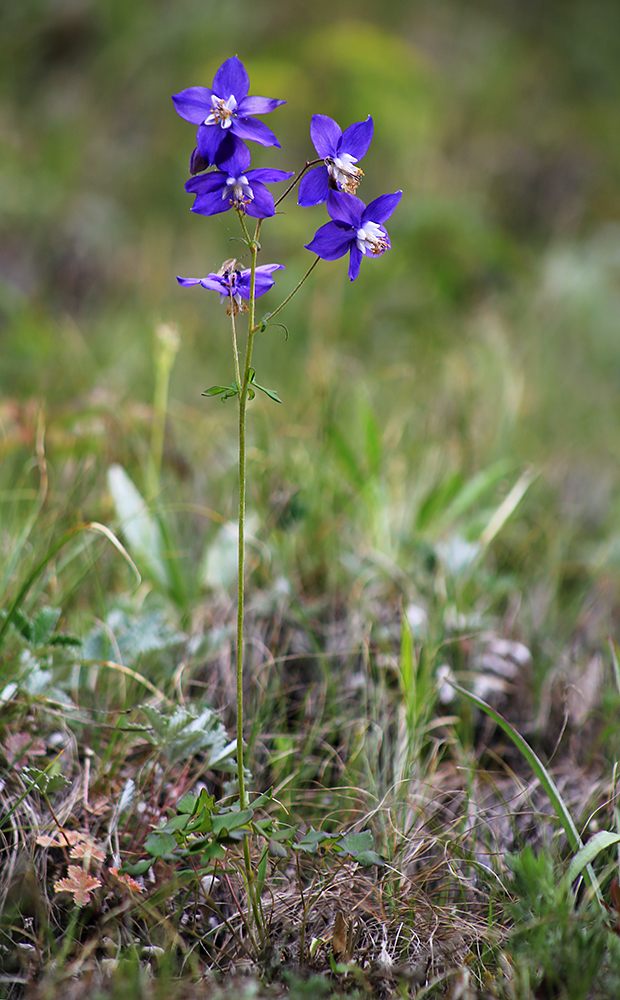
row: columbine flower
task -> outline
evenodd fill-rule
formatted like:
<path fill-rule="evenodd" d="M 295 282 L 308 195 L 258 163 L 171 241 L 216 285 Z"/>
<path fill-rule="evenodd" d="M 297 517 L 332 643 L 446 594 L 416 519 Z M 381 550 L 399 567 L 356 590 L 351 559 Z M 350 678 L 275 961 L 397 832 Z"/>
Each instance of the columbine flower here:
<path fill-rule="evenodd" d="M 172 97 L 177 113 L 183 118 L 198 126 L 197 143 L 201 156 L 209 163 L 215 163 L 222 142 L 229 136 L 227 157 L 239 148 L 242 140 L 253 140 L 264 146 L 280 145 L 274 133 L 253 115 L 267 114 L 286 101 L 282 100 L 248 96 L 249 86 L 249 77 L 241 61 L 235 56 L 225 61 L 215 74 L 212 89 L 204 87 L 190 87 Z"/>
<path fill-rule="evenodd" d="M 303 207 L 316 205 L 326 201 L 330 188 L 354 195 L 364 172 L 355 165 L 367 152 L 373 136 L 373 122 L 370 115 L 365 122 L 352 123 L 343 133 L 338 124 L 329 117 L 322 115 L 313 115 L 309 132 L 318 155 L 324 159 L 325 164 L 312 170 L 301 179 L 298 202 Z"/>
<path fill-rule="evenodd" d="M 264 184 L 289 179 L 294 173 L 275 169 L 263 168 L 247 170 L 251 160 L 250 151 L 242 144 L 237 152 L 221 165 L 225 168 L 190 178 L 185 187 L 188 192 L 196 194 L 196 199 L 191 210 L 203 215 L 214 215 L 228 210 L 234 207 L 255 218 L 263 219 L 275 215 L 274 199 Z"/>
<path fill-rule="evenodd" d="M 236 260 L 226 261 L 218 273 L 211 273 L 202 279 L 184 278 L 177 276 L 177 281 L 184 287 L 199 285 L 207 289 L 220 292 L 220 303 L 228 302 L 230 310 L 231 298 L 234 316 L 247 308 L 242 300 L 249 300 L 250 296 L 251 276 L 251 269 L 239 270 L 235 268 Z M 274 286 L 274 279 L 270 276 L 275 270 L 284 269 L 284 265 L 276 264 L 257 265 L 255 275 L 255 297 L 262 296 Z"/>
<path fill-rule="evenodd" d="M 391 246 L 388 234 L 382 223 L 391 216 L 402 195 L 402 191 L 383 195 L 373 201 L 366 207 L 360 199 L 345 193 L 337 193 L 330 190 L 327 199 L 327 210 L 333 221 L 327 223 L 317 231 L 312 241 L 305 247 L 326 260 L 336 260 L 350 251 L 349 280 L 355 280 L 359 273 L 362 256 L 381 256 Z"/>

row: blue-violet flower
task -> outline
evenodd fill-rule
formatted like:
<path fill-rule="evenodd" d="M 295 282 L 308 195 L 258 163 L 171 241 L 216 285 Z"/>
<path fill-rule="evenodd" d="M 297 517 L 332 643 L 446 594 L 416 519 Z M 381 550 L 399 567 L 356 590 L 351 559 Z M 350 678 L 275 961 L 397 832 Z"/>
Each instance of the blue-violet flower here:
<path fill-rule="evenodd" d="M 274 133 L 262 122 L 252 116 L 269 113 L 286 101 L 249 95 L 249 76 L 241 61 L 235 56 L 225 61 L 215 74 L 212 88 L 202 87 L 190 87 L 172 97 L 177 113 L 184 119 L 197 125 L 197 145 L 203 159 L 210 164 L 216 162 L 221 144 L 227 139 L 227 157 L 237 150 L 243 140 L 253 140 L 264 146 L 280 145 Z"/>
<path fill-rule="evenodd" d="M 327 209 L 332 221 L 322 226 L 316 233 L 312 241 L 305 247 L 326 260 L 335 260 L 350 252 L 349 277 L 353 282 L 359 273 L 362 256 L 381 256 L 391 246 L 388 234 L 382 223 L 391 216 L 402 195 L 402 191 L 383 195 L 376 199 L 367 206 L 355 196 L 330 190 L 327 199 Z"/>
<path fill-rule="evenodd" d="M 242 144 L 237 152 L 226 161 L 224 170 L 216 170 L 190 178 L 185 185 L 186 191 L 197 195 L 191 211 L 208 216 L 218 214 L 234 207 L 255 218 L 261 219 L 273 216 L 275 212 L 274 199 L 264 184 L 282 181 L 293 176 L 293 172 L 264 168 L 248 170 L 251 159 L 250 151 Z"/>
<path fill-rule="evenodd" d="M 323 165 L 312 170 L 303 177 L 300 184 L 298 201 L 299 205 L 306 207 L 326 202 L 329 189 L 335 189 L 355 196 L 363 171 L 355 165 L 367 152 L 373 136 L 373 122 L 370 116 L 363 122 L 354 123 L 343 132 L 338 124 L 332 119 L 324 115 L 313 115 L 310 128 L 311 137 L 317 153 L 324 161 Z"/>
<path fill-rule="evenodd" d="M 184 287 L 199 285 L 207 289 L 220 292 L 220 303 L 229 302 L 229 307 L 226 312 L 230 312 L 230 304 L 232 300 L 233 315 L 248 310 L 243 300 L 249 300 L 251 291 L 251 269 L 240 270 L 236 269 L 236 259 L 224 263 L 217 273 L 211 273 L 204 278 L 198 279 L 177 277 L 177 281 Z M 271 276 L 274 271 L 280 269 L 285 269 L 284 265 L 276 264 L 258 265 L 255 270 L 255 297 L 261 296 L 271 289 L 275 282 Z"/>

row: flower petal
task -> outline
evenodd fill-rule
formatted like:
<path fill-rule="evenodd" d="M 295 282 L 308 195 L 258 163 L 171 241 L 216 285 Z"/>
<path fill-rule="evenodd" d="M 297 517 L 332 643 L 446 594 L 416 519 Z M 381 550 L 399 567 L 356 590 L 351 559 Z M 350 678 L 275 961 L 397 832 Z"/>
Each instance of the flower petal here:
<path fill-rule="evenodd" d="M 186 182 L 185 189 L 188 193 L 199 194 L 205 194 L 220 190 L 225 186 L 227 178 L 226 174 L 220 171 L 211 171 L 211 172 L 195 176 L 191 178 Z"/>
<path fill-rule="evenodd" d="M 256 268 L 255 288 L 257 297 L 264 294 L 272 288 L 274 284 L 274 280 L 271 276 L 272 272 L 279 269 L 285 269 L 284 265 L 274 264 L 261 265 Z M 237 291 L 243 299 L 249 299 L 250 295 L 251 269 L 246 269 L 238 275 Z"/>
<path fill-rule="evenodd" d="M 220 98 L 226 100 L 232 93 L 238 102 L 247 96 L 249 89 L 249 76 L 241 61 L 235 56 L 225 61 L 216 72 L 213 83 L 213 92 Z"/>
<path fill-rule="evenodd" d="M 193 205 L 190 210 L 198 214 L 209 216 L 221 213 L 227 211 L 231 208 L 231 201 L 229 197 L 223 198 L 223 185 L 217 190 L 212 192 L 198 193 Z"/>
<path fill-rule="evenodd" d="M 351 251 L 348 275 L 351 281 L 355 280 L 359 274 L 362 257 L 363 255 L 355 243 L 351 244 Z"/>
<path fill-rule="evenodd" d="M 193 176 L 207 169 L 210 163 L 201 154 L 198 148 L 195 148 L 190 157 L 189 173 Z"/>
<path fill-rule="evenodd" d="M 274 146 L 281 147 L 274 133 L 262 122 L 257 119 L 249 117 L 233 117 L 230 131 L 241 139 L 255 141 L 264 146 Z"/>
<path fill-rule="evenodd" d="M 214 162 L 217 167 L 228 174 L 231 173 L 231 163 L 237 163 L 249 165 L 251 158 L 250 152 L 240 138 L 231 133 L 231 129 L 224 131 L 224 138 L 221 142 L 217 151 Z M 242 167 L 242 172 L 247 168 Z"/>
<path fill-rule="evenodd" d="M 177 113 L 183 118 L 199 126 L 211 111 L 211 98 L 212 92 L 209 88 L 201 87 L 191 87 L 171 96 Z"/>
<path fill-rule="evenodd" d="M 184 278 L 177 275 L 177 280 L 180 285 L 184 287 L 189 287 L 195 285 L 199 285 L 202 283 L 202 279 Z"/>
<path fill-rule="evenodd" d="M 220 148 L 227 139 L 230 134 L 230 129 L 225 131 L 216 125 L 207 125 L 201 124 L 197 130 L 197 146 L 202 157 L 212 163 L 221 158 L 219 155 Z M 230 147 L 226 147 L 229 156 L 234 150 Z"/>
<path fill-rule="evenodd" d="M 202 287 L 208 290 L 213 290 L 222 294 L 229 294 L 229 286 L 226 280 L 221 276 L 215 273 L 211 273 L 204 278 L 199 280 Z"/>
<path fill-rule="evenodd" d="M 382 195 L 369 204 L 363 212 L 361 222 L 372 221 L 376 223 L 381 223 L 387 220 L 391 215 L 402 197 L 402 190 L 394 193 Z"/>
<path fill-rule="evenodd" d="M 312 116 L 310 131 L 311 138 L 317 153 L 322 158 L 335 156 L 338 142 L 340 140 L 342 133 L 340 126 L 332 119 L 324 115 L 317 114 Z"/>
<path fill-rule="evenodd" d="M 249 149 L 242 143 L 238 140 L 239 144 L 235 149 L 234 153 L 226 159 L 224 172 L 229 176 L 237 177 L 246 172 L 251 162 L 251 154 Z M 224 170 L 224 165 L 220 159 L 218 153 L 218 167 Z"/>
<path fill-rule="evenodd" d="M 317 231 L 311 243 L 305 246 L 324 260 L 334 260 L 339 258 L 347 252 L 354 242 L 355 238 L 355 230 L 340 223 L 328 222 Z"/>
<path fill-rule="evenodd" d="M 302 177 L 299 188 L 298 203 L 300 206 L 307 207 L 317 205 L 326 201 L 329 189 L 329 174 L 326 166 L 323 165 L 311 170 Z"/>
<path fill-rule="evenodd" d="M 270 274 L 276 270 L 281 269 L 285 269 L 285 266 L 280 264 L 272 263 L 273 264 L 258 265 L 256 268 L 256 275 L 265 274 Z"/>
<path fill-rule="evenodd" d="M 372 140 L 374 127 L 372 118 L 369 115 L 365 122 L 354 123 L 345 130 L 340 141 L 338 148 L 338 154 L 347 153 L 359 161 L 366 153 Z"/>
<path fill-rule="evenodd" d="M 330 216 L 334 221 L 344 222 L 356 228 L 359 228 L 362 216 L 365 209 L 365 205 L 361 200 L 354 196 L 344 192 L 337 192 L 331 189 L 328 191 L 327 205 L 327 209 Z"/>
<path fill-rule="evenodd" d="M 245 205 L 245 211 L 250 217 L 257 218 L 267 218 L 275 215 L 275 209 L 273 197 L 266 187 L 259 181 L 252 180 L 251 185 L 251 189 L 254 196 L 252 200 Z"/>
<path fill-rule="evenodd" d="M 239 117 L 265 114 L 271 112 L 281 105 L 286 104 L 286 101 L 281 99 L 272 99 L 255 96 L 248 96 L 239 102 L 236 113 Z"/>
<path fill-rule="evenodd" d="M 284 181 L 294 176 L 294 172 L 268 168 L 258 168 L 253 170 L 247 171 L 248 180 L 252 179 L 260 181 L 264 183 L 272 183 Z"/>

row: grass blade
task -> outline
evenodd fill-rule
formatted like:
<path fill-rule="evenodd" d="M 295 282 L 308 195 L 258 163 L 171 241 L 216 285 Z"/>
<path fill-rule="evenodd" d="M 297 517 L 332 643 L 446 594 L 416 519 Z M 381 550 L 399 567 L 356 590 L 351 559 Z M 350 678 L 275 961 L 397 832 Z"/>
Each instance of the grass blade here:
<path fill-rule="evenodd" d="M 569 883 L 572 883 L 587 865 L 591 863 L 601 851 L 613 844 L 620 842 L 620 834 L 614 833 L 610 831 L 605 830 L 597 832 L 574 857 L 570 865 L 567 876 Z"/>
<path fill-rule="evenodd" d="M 563 827 L 572 850 L 577 853 L 583 849 L 584 845 L 568 809 L 552 777 L 535 752 L 515 728 L 499 713 L 483 700 L 451 680 L 447 680 L 449 684 L 460 694 L 487 714 L 510 738 L 520 750 L 541 783 Z M 598 902 L 604 906 L 601 890 L 595 874 L 590 864 L 586 862 L 585 871 Z"/>

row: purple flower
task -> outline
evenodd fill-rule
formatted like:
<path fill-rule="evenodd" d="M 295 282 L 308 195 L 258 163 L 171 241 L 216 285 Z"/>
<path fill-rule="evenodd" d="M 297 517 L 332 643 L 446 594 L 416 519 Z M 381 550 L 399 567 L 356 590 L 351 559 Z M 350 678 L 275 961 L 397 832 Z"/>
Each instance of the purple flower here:
<path fill-rule="evenodd" d="M 199 285 L 207 289 L 220 292 L 220 303 L 233 301 L 233 311 L 235 315 L 239 312 L 248 309 L 241 300 L 249 300 L 250 296 L 251 276 L 251 269 L 240 270 L 236 269 L 236 259 L 225 262 L 217 273 L 211 273 L 202 279 L 184 278 L 177 276 L 177 281 L 184 287 Z M 284 269 L 284 265 L 276 264 L 257 265 L 255 273 L 255 297 L 262 296 L 274 286 L 274 279 L 270 276 L 275 270 Z"/>
<path fill-rule="evenodd" d="M 356 164 L 367 152 L 373 136 L 373 122 L 370 116 L 363 122 L 354 123 L 343 132 L 335 121 L 325 115 L 313 115 L 311 123 L 310 132 L 317 154 L 325 160 L 323 165 L 312 170 L 301 179 L 298 202 L 303 207 L 316 205 L 326 201 L 330 188 L 354 195 L 364 172 Z"/>
<path fill-rule="evenodd" d="M 265 186 L 265 182 L 269 183 L 283 181 L 293 176 L 292 172 L 266 168 L 247 170 L 251 160 L 250 151 L 242 144 L 237 152 L 223 164 L 224 170 L 217 170 L 190 178 L 185 185 L 186 191 L 197 195 L 191 211 L 204 215 L 214 215 L 228 210 L 233 207 L 240 210 L 255 218 L 263 219 L 275 215 L 274 198 Z"/>
<path fill-rule="evenodd" d="M 212 89 L 204 87 L 190 87 L 172 97 L 177 113 L 183 118 L 197 125 L 197 145 L 201 155 L 207 163 L 215 163 L 222 143 L 227 138 L 227 157 L 238 150 L 243 140 L 253 140 L 264 146 L 280 145 L 273 131 L 252 116 L 268 113 L 286 102 L 282 100 L 248 96 L 249 86 L 249 77 L 241 61 L 235 56 L 225 61 L 215 74 Z"/>
<path fill-rule="evenodd" d="M 327 199 L 327 209 L 332 220 L 320 228 L 307 248 L 326 260 L 335 260 L 350 252 L 349 277 L 353 282 L 359 273 L 362 256 L 381 256 L 391 246 L 388 234 L 382 223 L 391 216 L 402 195 L 402 191 L 383 195 L 373 201 L 366 207 L 360 199 L 347 193 L 341 193 L 330 190 Z"/>

